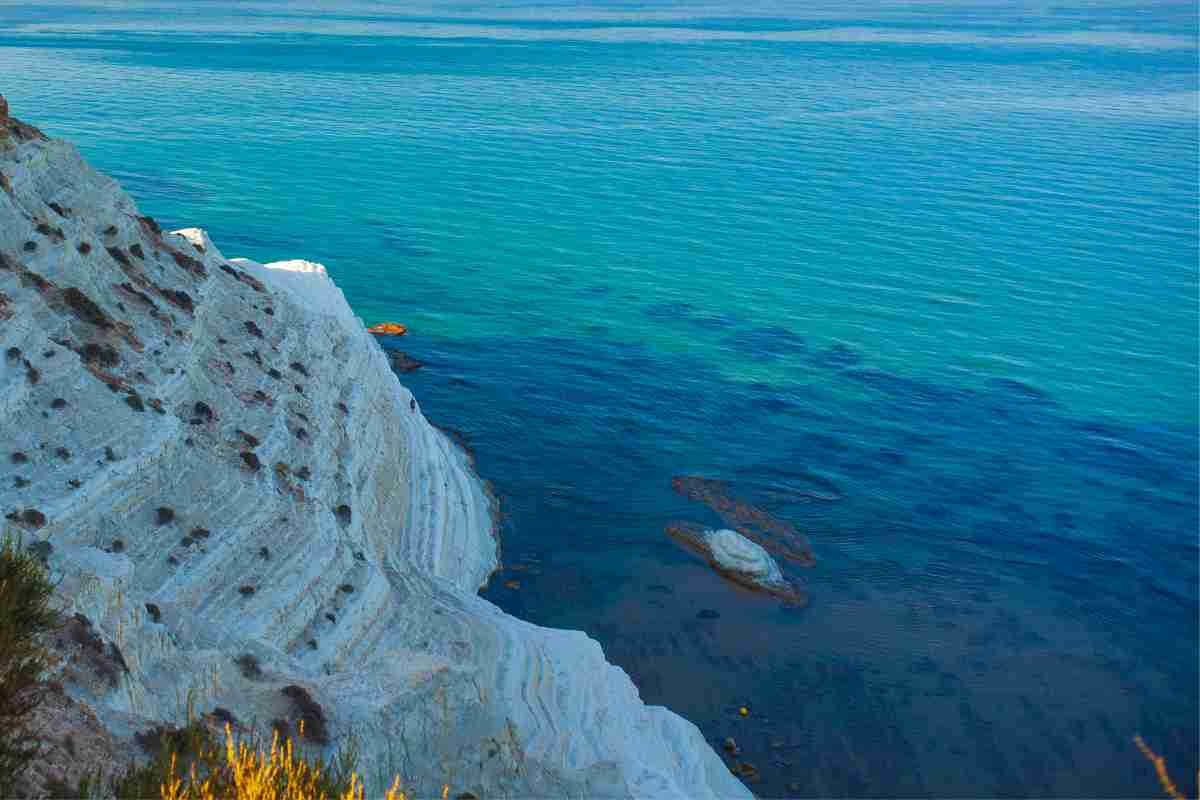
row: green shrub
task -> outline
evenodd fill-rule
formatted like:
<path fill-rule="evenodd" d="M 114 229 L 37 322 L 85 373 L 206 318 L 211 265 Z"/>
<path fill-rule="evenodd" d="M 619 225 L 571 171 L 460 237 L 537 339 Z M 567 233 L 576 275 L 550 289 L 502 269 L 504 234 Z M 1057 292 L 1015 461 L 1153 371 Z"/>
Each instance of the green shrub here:
<path fill-rule="evenodd" d="M 111 778 L 110 795 L 118 800 L 141 800 L 159 797 L 160 787 L 170 778 L 173 765 L 178 764 L 184 773 L 188 772 L 192 764 L 203 767 L 216 756 L 217 744 L 206 726 L 198 721 L 193 721 L 181 728 L 160 725 L 135 736 L 135 740 L 152 758 L 143 766 L 131 765 Z"/>
<path fill-rule="evenodd" d="M 53 588 L 41 563 L 10 537 L 6 537 L 0 550 L 0 797 L 13 797 L 18 779 L 39 751 L 39 743 L 30 728 L 31 715 L 44 699 L 46 690 L 41 679 L 48 666 L 41 636 L 56 627 L 59 614 L 50 606 Z"/>

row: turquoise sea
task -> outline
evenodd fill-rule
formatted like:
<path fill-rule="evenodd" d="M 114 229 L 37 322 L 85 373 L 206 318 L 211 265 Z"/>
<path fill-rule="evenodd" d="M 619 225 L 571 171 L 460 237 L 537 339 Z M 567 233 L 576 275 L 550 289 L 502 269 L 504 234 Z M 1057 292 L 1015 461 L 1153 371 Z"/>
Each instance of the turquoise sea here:
<path fill-rule="evenodd" d="M 404 377 L 434 421 L 461 431 L 504 503 L 504 563 L 484 595 L 526 620 L 587 630 L 652 701 L 693 719 L 717 748 L 731 735 L 762 777 L 750 786 L 762 797 L 1155 797 L 1159 786 L 1131 740 L 1138 733 L 1163 754 L 1188 792 L 1200 757 L 1198 260 L 1198 38 L 1195 2 L 804 2 L 507 0 L 503 2 L 0 2 L 0 6 L 0 87 L 17 115 L 75 142 L 92 163 L 115 176 L 163 226 L 202 225 L 227 255 L 323 261 L 365 321 L 401 320 L 413 333 L 393 343 L 426 365 Z M 711 511 L 672 492 L 673 475 L 704 475 L 809 535 L 817 565 L 785 568 L 811 598 L 803 610 L 732 588 L 662 534 L 671 519 L 717 524 Z"/>

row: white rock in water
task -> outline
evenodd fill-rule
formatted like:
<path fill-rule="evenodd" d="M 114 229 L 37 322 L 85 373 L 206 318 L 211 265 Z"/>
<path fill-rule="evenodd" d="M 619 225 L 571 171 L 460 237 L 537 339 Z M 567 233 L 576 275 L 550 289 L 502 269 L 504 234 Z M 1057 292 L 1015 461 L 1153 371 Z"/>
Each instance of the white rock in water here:
<path fill-rule="evenodd" d="M 785 580 L 778 565 L 771 555 L 761 546 L 733 530 L 722 529 L 714 531 L 705 531 L 704 536 L 712 557 L 721 568 L 744 575 L 755 582 L 765 585 L 781 585 Z"/>
<path fill-rule="evenodd" d="M 751 797 L 693 725 L 663 708 L 644 706 L 627 674 L 606 662 L 598 644 L 580 632 L 541 628 L 506 615 L 475 593 L 497 565 L 489 499 L 462 451 L 429 424 L 321 265 L 296 260 L 267 265 L 226 259 L 201 230 L 162 233 L 111 180 L 88 167 L 70 144 L 0 132 L 0 508 L 4 532 L 52 545 L 48 561 L 66 612 L 85 614 L 128 665 L 118 684 L 67 682 L 68 690 L 120 736 L 222 706 L 247 725 L 298 716 L 283 687 L 299 685 L 324 709 L 332 747 L 353 732 L 369 780 L 399 772 L 410 796 L 440 796 L 442 784 L 483 797 Z M 260 673 L 234 663 L 243 654 L 257 658 Z"/>

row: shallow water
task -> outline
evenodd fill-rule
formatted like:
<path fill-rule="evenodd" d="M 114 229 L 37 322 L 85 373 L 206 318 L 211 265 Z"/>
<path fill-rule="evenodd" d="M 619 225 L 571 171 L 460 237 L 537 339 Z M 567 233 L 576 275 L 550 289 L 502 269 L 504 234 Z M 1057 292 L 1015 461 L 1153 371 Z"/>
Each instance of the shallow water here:
<path fill-rule="evenodd" d="M 587 630 L 634 679 L 646 699 L 684 713 L 716 743 L 732 735 L 763 776 L 752 788 L 764 796 L 1149 796 L 1158 788 L 1130 739 L 1139 731 L 1185 775 L 1198 763 L 1198 598 L 1197 27 L 1188 4 L 1077 7 L 889 4 L 744 10 L 716 3 L 467 6 L 325 5 L 158 2 L 110 6 L 0 4 L 0 85 L 18 114 L 72 140 L 166 225 L 202 224 L 226 253 L 268 260 L 301 256 L 326 263 L 362 318 L 404 321 L 414 332 L 396 343 L 428 365 L 404 376 L 433 420 L 463 431 L 503 500 L 505 570 L 484 594 L 527 620 Z M 803 610 L 732 588 L 662 534 L 675 518 L 716 525 L 717 516 L 671 491 L 673 475 L 710 476 L 808 535 L 817 564 L 783 568 L 810 596 Z"/>

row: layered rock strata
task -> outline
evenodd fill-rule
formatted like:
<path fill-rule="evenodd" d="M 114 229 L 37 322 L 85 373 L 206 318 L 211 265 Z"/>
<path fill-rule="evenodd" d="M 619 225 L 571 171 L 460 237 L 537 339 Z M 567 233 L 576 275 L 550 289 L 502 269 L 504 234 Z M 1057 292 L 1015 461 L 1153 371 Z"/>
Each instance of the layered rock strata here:
<path fill-rule="evenodd" d="M 606 662 L 598 644 L 579 632 L 544 629 L 508 616 L 475 594 L 498 564 L 489 499 L 463 453 L 428 422 L 322 266 L 301 260 L 264 264 L 226 258 L 199 229 L 165 233 L 109 178 L 92 170 L 72 147 L 10 117 L 0 101 L 0 508 L 5 533 L 18 535 L 47 559 L 65 609 L 101 641 L 107 669 L 61 675 L 66 691 L 118 737 L 221 706 L 243 725 L 267 730 L 273 720 L 297 720 L 319 707 L 331 748 L 354 735 L 375 791 L 383 777 L 397 771 L 413 797 L 440 796 L 442 786 L 483 797 L 749 797 L 692 724 L 662 708 L 645 706 L 626 674 Z"/>

